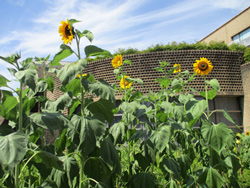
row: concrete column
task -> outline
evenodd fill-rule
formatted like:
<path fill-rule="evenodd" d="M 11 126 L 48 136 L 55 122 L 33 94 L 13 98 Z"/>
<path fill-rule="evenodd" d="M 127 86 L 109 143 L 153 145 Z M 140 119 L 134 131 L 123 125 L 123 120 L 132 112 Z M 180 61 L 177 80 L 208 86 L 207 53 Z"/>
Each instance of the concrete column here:
<path fill-rule="evenodd" d="M 249 62 L 242 65 L 241 66 L 242 81 L 244 94 L 244 105 L 243 118 L 243 122 L 244 132 L 249 131 L 250 131 L 250 62 Z"/>

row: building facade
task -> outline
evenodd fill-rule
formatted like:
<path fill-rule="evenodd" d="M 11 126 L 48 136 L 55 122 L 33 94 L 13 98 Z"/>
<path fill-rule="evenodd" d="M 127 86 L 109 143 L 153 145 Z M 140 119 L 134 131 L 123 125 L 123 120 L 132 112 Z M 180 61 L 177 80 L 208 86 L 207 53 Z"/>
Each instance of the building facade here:
<path fill-rule="evenodd" d="M 250 46 L 250 7 L 248 7 L 237 15 L 224 24 L 208 35 L 199 41 L 201 42 L 210 43 L 208 42 L 215 41 L 223 41 L 228 45 L 232 44 L 233 43 L 237 43 L 242 44 L 248 47 Z"/>

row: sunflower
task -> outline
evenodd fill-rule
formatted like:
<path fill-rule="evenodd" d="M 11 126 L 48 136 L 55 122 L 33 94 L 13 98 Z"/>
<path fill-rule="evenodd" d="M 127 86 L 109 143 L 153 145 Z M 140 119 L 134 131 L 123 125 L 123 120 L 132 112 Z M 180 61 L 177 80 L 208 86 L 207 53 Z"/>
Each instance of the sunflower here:
<path fill-rule="evenodd" d="M 126 79 L 127 78 L 128 78 L 130 77 L 125 75 L 123 80 L 123 77 L 120 81 L 120 86 L 122 89 L 126 89 L 124 88 L 129 89 L 131 87 L 132 83 L 133 82 L 128 82 Z M 125 79 L 125 82 L 124 80 Z"/>
<path fill-rule="evenodd" d="M 87 76 L 87 74 L 82 74 L 82 78 L 83 77 Z M 79 73 L 78 75 L 76 76 L 80 78 L 81 77 Z"/>
<path fill-rule="evenodd" d="M 246 136 L 249 136 L 250 134 L 249 130 L 248 132 L 247 130 L 245 133 Z"/>
<path fill-rule="evenodd" d="M 122 65 L 122 56 L 120 55 L 116 55 L 114 59 L 112 61 L 112 65 L 115 69 L 116 68 Z"/>
<path fill-rule="evenodd" d="M 174 64 L 173 68 L 174 66 L 174 68 L 177 67 L 178 67 L 178 68 L 174 70 L 174 74 L 175 73 L 181 72 L 181 65 L 179 64 Z"/>
<path fill-rule="evenodd" d="M 70 43 L 71 45 L 71 41 L 72 41 L 74 37 L 74 33 L 73 32 L 72 27 L 69 23 L 69 22 L 68 18 L 66 22 L 65 21 L 61 21 L 61 25 L 59 27 L 59 32 L 61 37 L 62 35 L 62 41 L 66 44 Z"/>
<path fill-rule="evenodd" d="M 196 63 L 193 64 L 194 70 L 194 72 L 202 76 L 210 74 L 208 73 L 211 72 L 213 68 L 212 63 L 211 64 L 210 60 L 207 59 L 203 57 L 204 58 L 200 58 L 200 60 L 196 60 Z"/>

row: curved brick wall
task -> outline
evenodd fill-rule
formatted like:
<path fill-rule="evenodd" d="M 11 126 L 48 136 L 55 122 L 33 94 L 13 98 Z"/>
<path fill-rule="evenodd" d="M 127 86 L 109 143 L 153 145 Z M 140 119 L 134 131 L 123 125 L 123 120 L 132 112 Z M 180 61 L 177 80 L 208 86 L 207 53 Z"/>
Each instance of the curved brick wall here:
<path fill-rule="evenodd" d="M 189 70 L 191 75 L 193 72 L 193 63 L 201 57 L 205 57 L 211 61 L 214 67 L 213 71 L 207 76 L 208 80 L 215 78 L 218 80 L 221 86 L 221 92 L 217 95 L 230 96 L 242 96 L 243 94 L 240 65 L 244 62 L 243 57 L 243 53 L 239 52 L 219 50 L 180 50 L 176 51 L 166 51 L 126 55 L 122 56 L 124 60 L 128 59 L 132 62 L 132 66 L 126 64 L 124 67 L 125 71 L 130 77 L 135 78 L 141 78 L 144 84 L 142 86 L 135 84 L 134 87 L 138 90 L 146 94 L 150 90 L 156 92 L 160 89 L 158 85 L 155 81 L 155 79 L 163 75 L 152 68 L 159 66 L 159 61 L 171 62 L 169 69 L 176 63 L 182 64 L 181 65 L 182 70 Z M 111 62 L 111 58 L 90 62 L 87 67 L 84 71 L 84 73 L 93 73 L 96 79 L 103 79 L 111 84 L 116 83 L 119 87 L 119 82 L 117 81 L 113 72 L 113 68 Z M 197 76 L 195 80 L 190 83 L 190 86 L 199 91 L 204 89 L 203 82 L 204 84 L 203 77 Z M 118 92 L 117 99 L 122 96 Z"/>

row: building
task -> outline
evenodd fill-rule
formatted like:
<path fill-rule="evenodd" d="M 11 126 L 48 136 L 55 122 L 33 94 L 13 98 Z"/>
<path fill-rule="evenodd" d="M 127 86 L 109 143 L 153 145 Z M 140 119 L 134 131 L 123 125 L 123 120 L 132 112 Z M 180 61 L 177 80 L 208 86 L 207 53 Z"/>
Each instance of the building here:
<path fill-rule="evenodd" d="M 210 43 L 208 42 L 215 41 L 223 41 L 228 45 L 229 45 L 233 43 L 237 43 L 242 44 L 248 47 L 250 46 L 250 6 L 244 10 L 237 15 L 221 26 L 208 35 L 199 41 L 201 42 Z"/>

